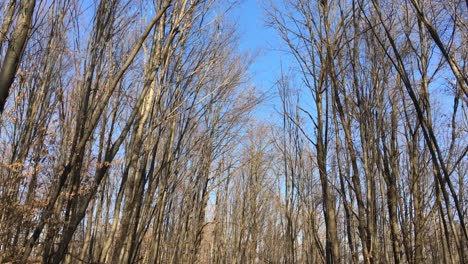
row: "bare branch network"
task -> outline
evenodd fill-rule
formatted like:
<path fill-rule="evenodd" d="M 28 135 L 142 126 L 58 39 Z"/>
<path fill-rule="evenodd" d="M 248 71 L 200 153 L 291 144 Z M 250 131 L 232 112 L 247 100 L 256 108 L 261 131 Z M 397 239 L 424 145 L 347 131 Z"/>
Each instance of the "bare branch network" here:
<path fill-rule="evenodd" d="M 0 263 L 367 263 L 468 263 L 468 1 L 458 0 L 320 0 L 263 0 L 260 4 L 266 30 L 274 30 L 281 50 L 281 71 L 272 90 L 257 86 L 251 70 L 252 63 L 268 71 L 272 68 L 242 51 L 234 12 L 242 3 L 219 0 L 21 0 L 0 0 Z"/>

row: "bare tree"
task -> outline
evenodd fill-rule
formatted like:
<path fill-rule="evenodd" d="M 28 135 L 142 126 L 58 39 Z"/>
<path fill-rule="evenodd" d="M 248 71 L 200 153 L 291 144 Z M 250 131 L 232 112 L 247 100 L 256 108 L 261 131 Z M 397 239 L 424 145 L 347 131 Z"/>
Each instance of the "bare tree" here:
<path fill-rule="evenodd" d="M 0 126 L 0 214 L 0 263 L 447 263 L 464 263 L 467 259 L 467 139 L 466 55 L 466 5 L 464 1 L 392 0 L 265 1 L 266 21 L 280 39 L 281 73 L 266 104 L 257 112 L 253 112 L 266 96 L 253 85 L 249 70 L 254 57 L 240 51 L 240 39 L 230 12 L 237 2 L 211 0 L 101 1 L 20 1 L 0 0 L 0 35 L 2 111 Z"/>
<path fill-rule="evenodd" d="M 6 101 L 19 66 L 28 40 L 30 32 L 36 1 L 34 0 L 29 0 L 27 1 L 22 1 L 19 6 L 19 13 L 14 30 L 9 38 L 7 36 L 9 28 L 12 24 L 14 10 L 15 8 L 15 1 L 10 1 L 6 7 L 8 11 L 7 15 L 2 24 L 1 38 L 0 45 L 3 45 L 4 40 L 8 39 L 8 47 L 4 56 L 0 71 L 0 113 L 3 113 Z"/>

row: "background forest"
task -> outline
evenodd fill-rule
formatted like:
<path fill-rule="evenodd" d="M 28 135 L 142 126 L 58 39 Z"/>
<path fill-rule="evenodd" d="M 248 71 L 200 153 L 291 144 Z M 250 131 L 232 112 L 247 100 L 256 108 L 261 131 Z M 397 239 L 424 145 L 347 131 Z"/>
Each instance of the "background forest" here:
<path fill-rule="evenodd" d="M 281 65 L 262 65 L 266 71 L 275 66 L 282 68 L 271 87 L 257 86 L 250 67 L 257 57 L 239 48 L 241 34 L 232 14 L 239 4 L 231 0 L 0 0 L 0 263 L 397 263 L 468 263 L 468 1 L 458 0 L 310 0 L 260 1 L 264 24 L 278 39 L 277 53 L 281 55 Z"/>

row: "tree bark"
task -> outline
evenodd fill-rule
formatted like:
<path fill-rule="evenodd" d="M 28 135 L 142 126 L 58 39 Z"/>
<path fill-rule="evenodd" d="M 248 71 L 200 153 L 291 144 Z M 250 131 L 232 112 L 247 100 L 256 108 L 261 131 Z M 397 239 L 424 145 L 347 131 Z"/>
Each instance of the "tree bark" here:
<path fill-rule="evenodd" d="M 25 0 L 21 1 L 19 15 L 17 20 L 16 27 L 11 37 L 0 71 L 0 115 L 2 114 L 12 85 L 17 71 L 19 67 L 29 36 L 36 0 Z M 1 32 L 5 34 L 7 32 Z"/>

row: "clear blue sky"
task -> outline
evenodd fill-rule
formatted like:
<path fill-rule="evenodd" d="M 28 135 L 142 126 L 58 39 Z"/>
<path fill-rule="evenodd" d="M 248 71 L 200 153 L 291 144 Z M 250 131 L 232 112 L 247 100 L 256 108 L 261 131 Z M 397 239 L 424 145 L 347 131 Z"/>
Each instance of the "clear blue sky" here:
<path fill-rule="evenodd" d="M 277 36 L 276 32 L 272 29 L 267 27 L 261 0 L 241 0 L 240 5 L 236 6 L 230 16 L 236 24 L 239 35 L 239 47 L 241 51 L 244 51 L 255 56 L 255 59 L 251 67 L 249 72 L 253 82 L 259 90 L 266 92 L 270 97 L 278 92 L 275 83 L 280 76 L 281 62 L 281 56 L 279 49 L 281 42 Z M 278 116 L 274 111 L 273 107 L 278 103 L 273 99 L 269 99 L 260 106 L 256 114 L 263 119 L 266 118 L 277 118 Z"/>

